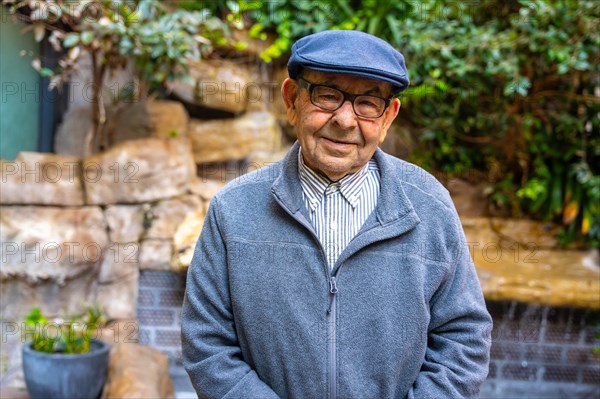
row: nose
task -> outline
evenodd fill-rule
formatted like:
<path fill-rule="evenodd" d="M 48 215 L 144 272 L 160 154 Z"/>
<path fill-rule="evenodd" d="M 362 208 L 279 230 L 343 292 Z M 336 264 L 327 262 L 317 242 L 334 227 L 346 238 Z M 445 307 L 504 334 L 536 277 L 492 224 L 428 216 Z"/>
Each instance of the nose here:
<path fill-rule="evenodd" d="M 333 115 L 332 122 L 333 123 L 342 130 L 351 130 L 357 127 L 357 121 L 351 100 L 345 100 L 341 107 L 335 111 Z"/>

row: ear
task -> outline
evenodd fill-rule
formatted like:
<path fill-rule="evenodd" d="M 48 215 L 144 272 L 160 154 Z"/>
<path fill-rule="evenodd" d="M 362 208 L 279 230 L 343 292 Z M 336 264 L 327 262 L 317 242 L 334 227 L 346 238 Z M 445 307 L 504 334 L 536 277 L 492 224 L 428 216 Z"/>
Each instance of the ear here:
<path fill-rule="evenodd" d="M 297 95 L 297 82 L 290 78 L 286 78 L 282 85 L 281 92 L 286 109 L 288 121 L 291 126 L 295 126 L 298 118 L 296 103 Z"/>
<path fill-rule="evenodd" d="M 396 117 L 400 109 L 401 105 L 401 101 L 397 98 L 393 98 L 390 103 L 390 105 L 383 115 L 382 128 L 382 133 L 380 137 L 379 144 L 383 142 L 387 134 L 389 128 Z"/>

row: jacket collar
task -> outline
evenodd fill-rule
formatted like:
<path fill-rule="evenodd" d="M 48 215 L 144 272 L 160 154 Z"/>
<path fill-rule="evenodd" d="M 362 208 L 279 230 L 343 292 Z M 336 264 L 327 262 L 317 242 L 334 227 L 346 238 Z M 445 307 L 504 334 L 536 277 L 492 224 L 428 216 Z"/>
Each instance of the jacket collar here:
<path fill-rule="evenodd" d="M 363 228 L 370 228 L 375 222 L 383 226 L 396 222 L 403 222 L 401 227 L 405 232 L 417 225 L 420 221 L 402 187 L 403 163 L 394 162 L 394 158 L 378 148 L 373 157 L 377 163 L 381 174 L 381 183 L 380 194 L 376 209 L 376 222 L 370 217 Z M 279 200 L 293 215 L 304 210 L 301 184 L 299 180 L 298 161 L 299 144 L 297 140 L 282 161 L 282 171 L 272 185 L 272 192 Z"/>
<path fill-rule="evenodd" d="M 272 194 L 277 197 L 280 203 L 284 206 L 293 214 L 297 214 L 303 207 L 302 189 L 300 183 L 297 158 L 300 146 L 297 140 L 281 162 L 281 172 L 272 185 Z"/>

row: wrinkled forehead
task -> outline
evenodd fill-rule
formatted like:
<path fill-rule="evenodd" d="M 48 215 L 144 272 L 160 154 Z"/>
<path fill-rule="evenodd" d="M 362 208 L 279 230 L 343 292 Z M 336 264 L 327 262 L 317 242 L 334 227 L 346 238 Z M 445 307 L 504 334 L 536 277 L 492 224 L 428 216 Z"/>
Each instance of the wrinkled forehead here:
<path fill-rule="evenodd" d="M 309 69 L 303 69 L 299 76 L 314 84 L 320 84 L 329 86 L 354 94 L 368 94 L 383 97 L 390 97 L 392 90 L 392 85 L 384 81 L 348 74 L 322 72 Z"/>

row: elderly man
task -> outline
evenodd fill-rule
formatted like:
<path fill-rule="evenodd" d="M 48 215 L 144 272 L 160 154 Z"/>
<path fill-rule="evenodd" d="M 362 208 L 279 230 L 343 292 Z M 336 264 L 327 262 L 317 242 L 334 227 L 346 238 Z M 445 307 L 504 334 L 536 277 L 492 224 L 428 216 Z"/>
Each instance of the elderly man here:
<path fill-rule="evenodd" d="M 401 106 L 396 95 L 409 85 L 404 57 L 386 42 L 368 34 L 352 31 L 327 31 L 305 37 L 294 44 L 288 65 L 289 77 L 281 86 L 289 122 L 296 129 L 298 141 L 283 160 L 232 182 L 213 198 L 188 274 L 182 329 L 184 364 L 199 395 L 210 398 L 475 398 L 488 370 L 491 323 L 457 214 L 447 191 L 429 174 L 378 149 Z"/>

